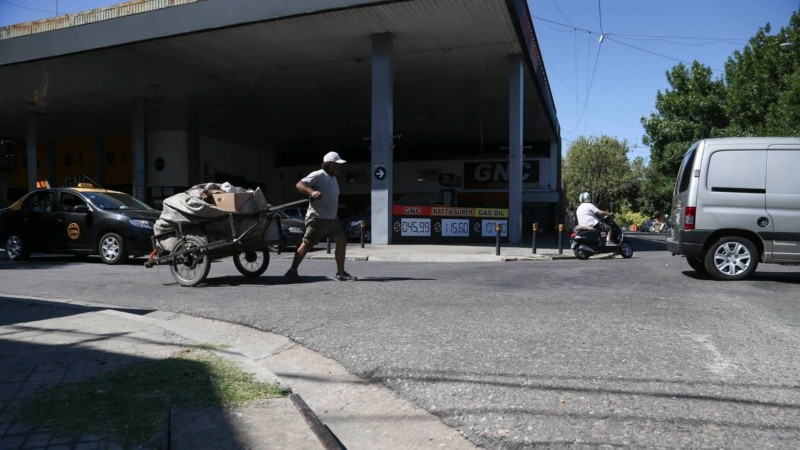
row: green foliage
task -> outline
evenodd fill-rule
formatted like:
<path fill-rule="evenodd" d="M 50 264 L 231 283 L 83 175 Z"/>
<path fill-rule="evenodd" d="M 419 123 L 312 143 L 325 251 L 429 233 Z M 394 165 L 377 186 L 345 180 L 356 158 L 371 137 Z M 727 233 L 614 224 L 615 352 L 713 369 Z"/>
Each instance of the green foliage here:
<path fill-rule="evenodd" d="M 566 185 L 567 205 L 570 210 L 574 210 L 579 203 L 578 199 L 580 192 L 591 192 L 593 203 L 602 209 L 611 209 L 612 205 L 621 205 L 625 200 L 631 184 L 635 182 L 635 175 L 627 156 L 629 149 L 626 141 L 621 141 L 607 136 L 595 137 L 587 137 L 581 136 L 570 146 L 563 164 L 563 178 Z"/>
<path fill-rule="evenodd" d="M 779 136 L 800 135 L 800 110 L 798 106 L 800 98 L 800 11 L 796 11 L 790 20 L 789 25 L 773 36 L 768 35 L 771 29 L 769 24 L 760 29 L 741 52 L 737 51 L 729 58 L 726 64 L 727 93 L 728 97 L 727 110 L 731 123 L 730 127 L 726 130 L 726 135 Z M 785 42 L 795 43 L 794 48 L 788 51 L 782 50 L 779 45 Z"/>
<path fill-rule="evenodd" d="M 651 146 L 651 158 L 641 188 L 642 208 L 652 213 L 665 209 L 670 203 L 673 184 L 683 156 L 690 146 L 699 139 L 722 135 L 722 130 L 729 124 L 725 109 L 726 93 L 723 79 L 712 80 L 712 69 L 695 61 L 690 70 L 683 64 L 676 65 L 666 76 L 671 88 L 664 92 L 658 91 L 656 98 L 656 106 L 657 112 L 641 119 L 646 133 L 643 139 L 644 144 Z"/>
<path fill-rule="evenodd" d="M 624 209 L 615 215 L 615 221 L 621 226 L 640 225 L 650 218 L 650 216 L 639 212 L 634 212 L 628 209 Z"/>

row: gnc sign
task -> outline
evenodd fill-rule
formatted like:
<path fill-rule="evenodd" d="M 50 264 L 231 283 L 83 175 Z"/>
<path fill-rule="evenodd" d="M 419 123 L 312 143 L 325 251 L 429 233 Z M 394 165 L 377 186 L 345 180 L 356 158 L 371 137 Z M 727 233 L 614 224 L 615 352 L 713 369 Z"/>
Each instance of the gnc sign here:
<path fill-rule="evenodd" d="M 497 189 L 508 188 L 508 161 L 487 161 L 485 162 L 470 162 L 464 163 L 464 189 Z M 534 188 L 539 186 L 539 161 L 523 161 L 522 168 L 522 177 L 523 187 L 528 188 Z"/>

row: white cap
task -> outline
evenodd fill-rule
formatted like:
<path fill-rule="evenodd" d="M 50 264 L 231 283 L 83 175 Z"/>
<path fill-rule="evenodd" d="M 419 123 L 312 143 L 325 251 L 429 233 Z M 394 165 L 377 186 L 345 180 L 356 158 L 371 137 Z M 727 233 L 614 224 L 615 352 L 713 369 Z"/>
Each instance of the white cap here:
<path fill-rule="evenodd" d="M 343 164 L 347 162 L 341 158 L 337 152 L 329 152 L 324 156 L 323 161 L 324 162 L 335 162 L 341 164 Z"/>

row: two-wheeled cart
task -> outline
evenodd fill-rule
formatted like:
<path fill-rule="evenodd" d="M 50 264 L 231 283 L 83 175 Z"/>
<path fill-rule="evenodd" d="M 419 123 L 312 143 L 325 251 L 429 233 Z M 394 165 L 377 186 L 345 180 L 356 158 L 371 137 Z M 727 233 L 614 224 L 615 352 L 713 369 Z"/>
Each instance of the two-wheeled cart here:
<path fill-rule="evenodd" d="M 271 207 L 267 210 L 252 214 L 243 214 L 231 213 L 185 225 L 177 222 L 175 229 L 151 237 L 154 249 L 154 253 L 145 264 L 146 268 L 158 264 L 168 264 L 174 278 L 180 285 L 189 287 L 194 286 L 204 281 L 209 273 L 212 260 L 232 256 L 234 264 L 241 274 L 248 277 L 258 277 L 265 272 L 269 264 L 268 244 L 282 241 L 282 232 L 278 215 L 282 209 L 309 202 L 305 199 Z"/>

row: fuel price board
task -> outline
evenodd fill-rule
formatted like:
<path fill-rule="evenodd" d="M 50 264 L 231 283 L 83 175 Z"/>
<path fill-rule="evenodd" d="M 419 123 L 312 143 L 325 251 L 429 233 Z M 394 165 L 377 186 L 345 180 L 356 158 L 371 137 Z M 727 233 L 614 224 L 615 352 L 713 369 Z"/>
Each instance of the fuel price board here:
<path fill-rule="evenodd" d="M 496 224 L 501 226 L 501 237 L 507 239 L 508 233 L 508 210 L 499 208 L 484 208 L 429 206 L 415 206 L 395 205 L 393 209 L 393 222 L 392 226 L 393 242 L 398 243 L 459 243 L 482 242 L 496 238 Z"/>

